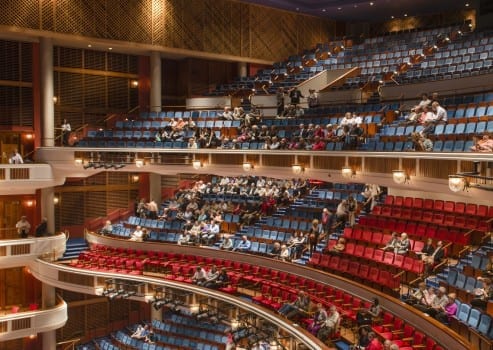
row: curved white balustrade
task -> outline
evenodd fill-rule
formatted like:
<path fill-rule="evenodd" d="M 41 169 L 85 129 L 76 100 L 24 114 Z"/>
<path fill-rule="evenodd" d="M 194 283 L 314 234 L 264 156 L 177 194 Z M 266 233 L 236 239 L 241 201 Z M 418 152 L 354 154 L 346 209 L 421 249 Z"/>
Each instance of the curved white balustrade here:
<path fill-rule="evenodd" d="M 136 281 L 156 285 L 189 291 L 234 304 L 239 308 L 255 314 L 277 325 L 295 338 L 300 341 L 309 349 L 318 349 L 326 348 L 324 344 L 312 336 L 304 329 L 286 319 L 278 318 L 276 314 L 257 305 L 243 299 L 211 289 L 203 288 L 195 285 L 157 278 L 139 275 L 135 276 L 121 275 L 96 271 L 86 271 L 59 264 L 53 264 L 42 260 L 38 260 L 30 265 L 31 271 L 37 279 L 45 283 L 64 289 L 87 294 L 97 295 L 101 295 L 101 291 L 104 286 L 97 285 L 97 277 L 108 279 L 118 276 L 123 279 L 127 278 Z M 59 277 L 62 272 L 79 276 L 84 276 L 83 278 L 85 285 L 63 281 L 60 281 Z M 143 297 L 131 297 L 131 299 L 145 301 Z"/>
<path fill-rule="evenodd" d="M 0 164 L 0 189 L 3 195 L 26 194 L 34 194 L 37 189 L 46 188 L 61 185 L 65 182 L 65 178 L 58 174 L 55 176 L 52 166 L 49 164 L 39 164 L 28 163 L 24 164 Z"/>
<path fill-rule="evenodd" d="M 12 313 L 0 316 L 0 323 L 3 327 L 0 327 L 0 342 L 15 339 L 26 337 L 40 333 L 55 330 L 64 326 L 68 318 L 67 309 L 67 305 L 64 301 L 59 299 L 57 305 L 49 309 Z"/>
<path fill-rule="evenodd" d="M 55 261 L 62 256 L 66 248 L 66 238 L 65 234 L 58 234 L 58 235 L 46 237 L 35 237 L 5 240 L 0 240 L 0 268 L 8 268 L 24 266 L 28 265 L 38 258 L 41 258 L 46 260 Z"/>

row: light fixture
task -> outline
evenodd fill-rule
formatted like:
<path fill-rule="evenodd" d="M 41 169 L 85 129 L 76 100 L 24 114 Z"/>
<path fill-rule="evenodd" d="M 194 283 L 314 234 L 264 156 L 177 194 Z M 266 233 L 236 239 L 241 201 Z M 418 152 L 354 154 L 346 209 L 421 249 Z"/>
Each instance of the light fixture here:
<path fill-rule="evenodd" d="M 76 166 L 81 166 L 83 163 L 83 159 L 79 158 L 76 158 L 74 161 Z"/>
<path fill-rule="evenodd" d="M 398 184 L 403 184 L 407 183 L 410 179 L 409 175 L 403 170 L 393 170 L 393 181 Z"/>
<path fill-rule="evenodd" d="M 26 202 L 26 206 L 28 207 L 32 207 L 34 205 L 34 201 L 32 200 L 27 200 Z"/>
<path fill-rule="evenodd" d="M 133 88 L 137 88 L 139 84 L 138 80 L 131 80 L 130 82 L 130 86 Z"/>
<path fill-rule="evenodd" d="M 341 169 L 341 173 L 342 177 L 347 178 L 351 178 L 355 175 L 355 171 L 350 167 L 349 166 L 345 166 Z"/>
<path fill-rule="evenodd" d="M 58 101 L 58 97 L 57 96 L 53 96 L 53 102 L 55 105 Z"/>
<path fill-rule="evenodd" d="M 136 167 L 139 168 L 143 167 L 144 165 L 144 160 L 140 159 L 136 159 L 135 162 Z"/>
<path fill-rule="evenodd" d="M 448 186 L 449 184 L 449 189 L 453 192 L 458 192 L 462 190 L 466 190 L 468 188 L 468 184 L 466 179 L 462 176 L 458 175 L 449 175 Z"/>
<path fill-rule="evenodd" d="M 298 175 L 304 172 L 304 170 L 305 170 L 303 166 L 298 164 L 293 164 L 292 166 L 292 170 L 294 174 Z"/>
<path fill-rule="evenodd" d="M 59 197 L 56 197 L 56 195 L 53 199 L 53 203 L 56 205 L 59 204 Z"/>
<path fill-rule="evenodd" d="M 190 305 L 190 312 L 193 314 L 198 314 L 200 310 L 200 305 L 198 304 L 192 304 L 194 305 Z"/>
<path fill-rule="evenodd" d="M 131 177 L 132 183 L 136 183 L 139 182 L 140 177 L 138 176 L 140 175 L 134 175 Z"/>
<path fill-rule="evenodd" d="M 195 160 L 195 158 L 192 162 L 192 165 L 194 169 L 199 169 L 203 166 L 201 161 L 199 160 Z"/>
<path fill-rule="evenodd" d="M 254 169 L 254 165 L 252 163 L 248 162 L 244 162 L 243 165 L 243 170 L 246 171 L 250 171 Z"/>

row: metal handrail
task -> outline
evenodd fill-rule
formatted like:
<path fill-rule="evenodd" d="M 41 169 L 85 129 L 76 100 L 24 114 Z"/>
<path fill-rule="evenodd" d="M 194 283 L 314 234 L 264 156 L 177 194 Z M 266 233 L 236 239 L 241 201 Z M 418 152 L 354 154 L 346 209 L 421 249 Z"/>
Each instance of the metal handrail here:
<path fill-rule="evenodd" d="M 57 348 L 59 346 L 68 344 L 68 346 L 63 347 L 62 350 L 66 350 L 70 348 L 75 349 L 75 345 L 82 340 L 80 339 L 82 338 L 74 338 L 69 340 L 58 342 L 56 344 Z"/>

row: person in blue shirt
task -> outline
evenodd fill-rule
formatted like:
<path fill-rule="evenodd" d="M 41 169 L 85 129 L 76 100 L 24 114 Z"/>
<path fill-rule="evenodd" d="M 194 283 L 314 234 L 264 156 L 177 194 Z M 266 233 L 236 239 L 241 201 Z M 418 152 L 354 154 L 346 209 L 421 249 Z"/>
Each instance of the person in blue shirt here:
<path fill-rule="evenodd" d="M 243 235 L 240 242 L 237 246 L 237 247 L 233 249 L 234 251 L 247 252 L 249 251 L 251 247 L 251 243 L 248 239 L 246 235 Z"/>

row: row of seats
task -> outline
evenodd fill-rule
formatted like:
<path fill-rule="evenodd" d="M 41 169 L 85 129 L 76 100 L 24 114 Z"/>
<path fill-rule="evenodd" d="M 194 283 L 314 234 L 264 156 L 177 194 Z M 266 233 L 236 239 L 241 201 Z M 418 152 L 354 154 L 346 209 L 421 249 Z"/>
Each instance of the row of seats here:
<path fill-rule="evenodd" d="M 493 218 L 493 206 L 479 205 L 475 203 L 467 203 L 462 202 L 446 201 L 438 199 L 436 200 L 417 197 L 416 198 L 390 195 L 386 195 L 383 204 L 387 206 L 400 206 L 410 208 L 421 208 L 427 210 L 449 213 L 463 214 L 482 217 L 489 217 Z"/>

